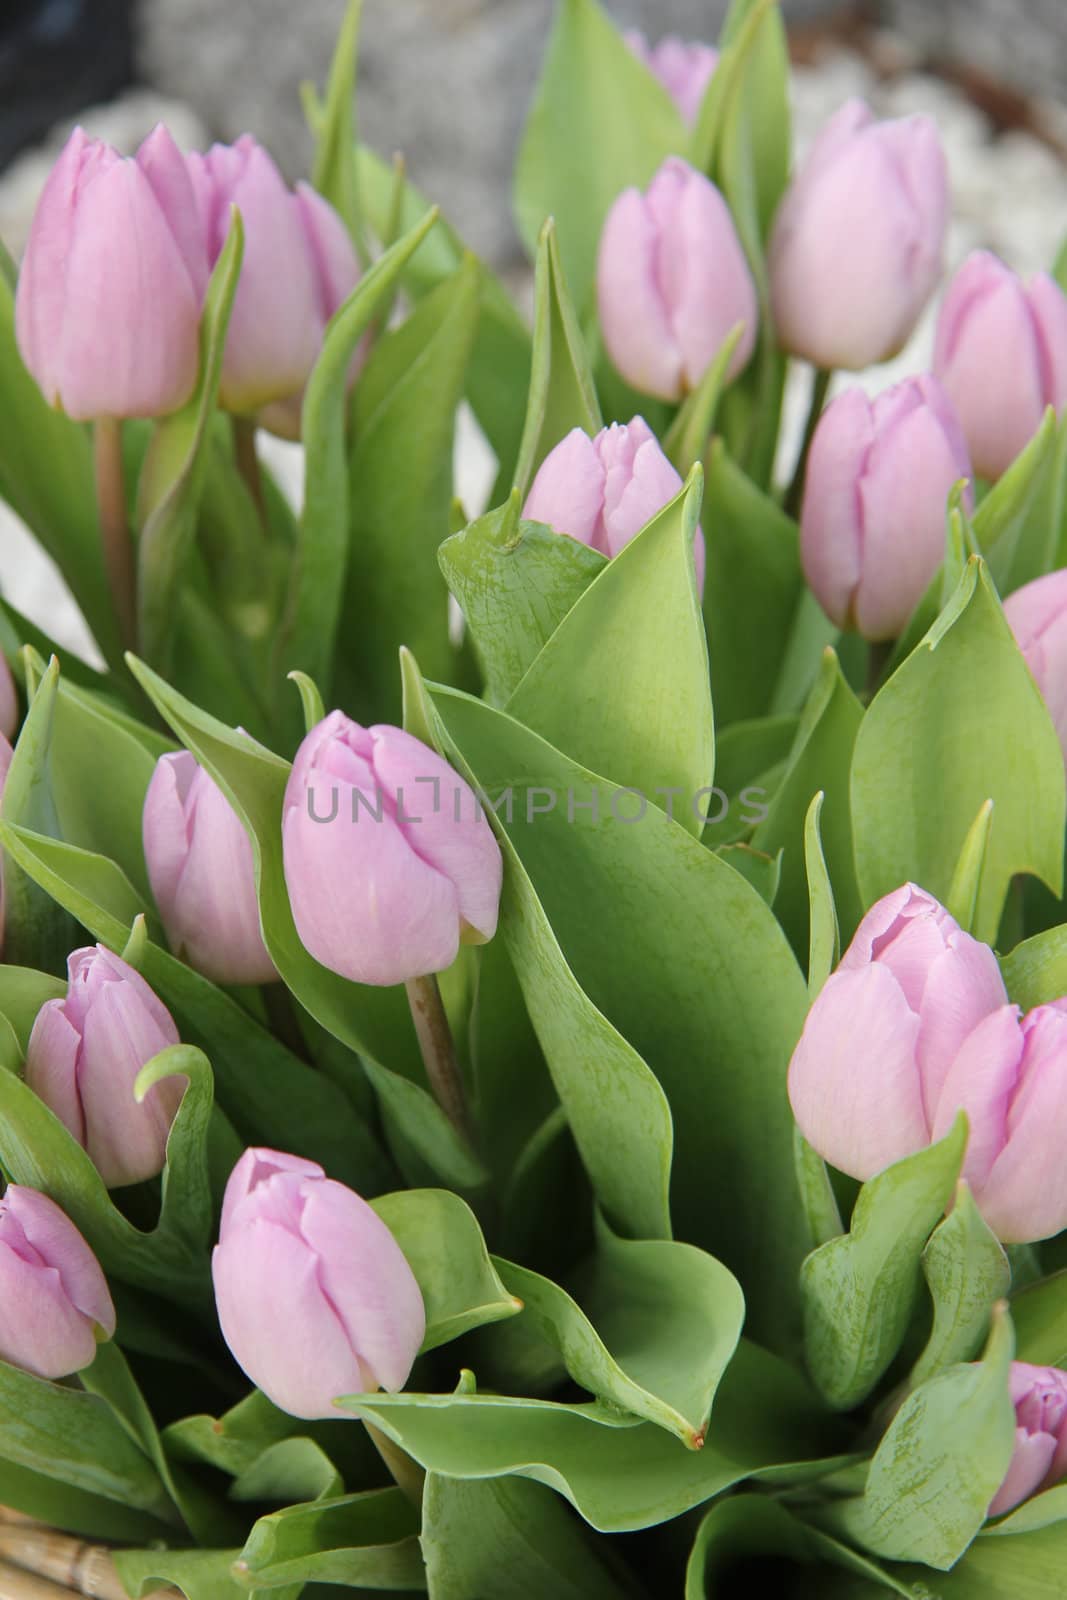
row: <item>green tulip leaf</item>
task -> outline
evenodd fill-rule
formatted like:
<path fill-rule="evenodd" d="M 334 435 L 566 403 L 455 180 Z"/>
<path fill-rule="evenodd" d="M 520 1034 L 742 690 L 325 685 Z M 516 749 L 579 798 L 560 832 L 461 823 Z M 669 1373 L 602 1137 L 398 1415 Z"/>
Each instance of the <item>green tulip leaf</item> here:
<path fill-rule="evenodd" d="M 972 519 L 975 540 L 989 563 L 990 574 L 1003 597 L 1058 565 L 1058 549 L 1064 490 L 1067 485 L 1067 428 L 1060 424 L 1053 409 L 1049 407 L 1036 434 L 984 497 Z"/>
<path fill-rule="evenodd" d="M 232 1570 L 238 1582 L 249 1591 L 265 1591 L 308 1582 L 338 1584 L 357 1590 L 422 1590 L 426 1584 L 418 1536 L 418 1518 L 409 1501 L 394 1487 L 288 1506 L 261 1518 L 254 1525 Z"/>
<path fill-rule="evenodd" d="M 1025 1011 L 1067 996 L 1067 923 L 1039 933 L 1015 946 L 1001 961 L 1002 972 L 1009 995 Z"/>
<path fill-rule="evenodd" d="M 231 1570 L 240 1553 L 239 1549 L 222 1550 L 182 1549 L 157 1549 L 121 1550 L 113 1554 L 117 1570 L 126 1592 L 133 1596 L 148 1596 L 162 1585 L 172 1585 L 190 1600 L 241 1600 L 246 1592 L 237 1582 Z"/>
<path fill-rule="evenodd" d="M 1067 1368 L 1067 1268 L 1024 1288 L 1012 1298 L 1011 1308 L 1017 1336 L 1018 1359 L 1034 1364 Z"/>
<path fill-rule="evenodd" d="M 913 1387 L 950 1365 L 971 1359 L 987 1338 L 993 1306 L 1008 1293 L 1012 1276 L 1005 1251 L 979 1213 L 969 1186 L 960 1181 L 952 1210 L 932 1234 L 922 1254 L 922 1267 L 933 1304 L 934 1318 L 929 1340 L 910 1377 Z"/>
<path fill-rule="evenodd" d="M 40 1009 L 48 1000 L 62 998 L 66 993 L 66 981 L 29 969 L 6 964 L 0 964 L 0 1012 L 10 1024 L 15 1034 L 21 1056 L 25 1054 L 33 1024 Z"/>
<path fill-rule="evenodd" d="M 312 185 L 329 203 L 341 218 L 356 248 L 363 266 L 367 265 L 366 245 L 363 236 L 355 145 L 355 117 L 354 110 L 359 36 L 362 13 L 362 0 L 348 0 L 331 62 L 320 118 L 315 128 L 316 144 L 312 175 Z"/>
<path fill-rule="evenodd" d="M 993 801 L 987 800 L 980 808 L 963 844 L 945 903 L 946 907 L 966 931 L 972 931 L 978 906 L 983 872 L 988 848 L 993 819 Z"/>
<path fill-rule="evenodd" d="M 808 885 L 809 933 L 808 984 L 809 999 L 813 1002 L 840 957 L 840 937 L 833 889 L 821 841 L 821 813 L 826 794 L 820 789 L 813 798 L 804 820 L 804 845 L 805 867 Z"/>

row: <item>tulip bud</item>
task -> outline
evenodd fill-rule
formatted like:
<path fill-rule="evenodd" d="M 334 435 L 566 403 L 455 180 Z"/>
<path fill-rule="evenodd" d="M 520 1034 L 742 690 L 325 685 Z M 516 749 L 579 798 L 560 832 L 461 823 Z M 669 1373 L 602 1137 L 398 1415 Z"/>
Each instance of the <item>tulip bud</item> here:
<path fill-rule="evenodd" d="M 0 651 L 0 735 L 6 742 L 13 738 L 18 727 L 19 713 L 17 693 L 10 667 L 5 656 Z"/>
<path fill-rule="evenodd" d="M 1011 1364 L 1009 1384 L 1016 1417 L 1015 1449 L 1004 1481 L 989 1507 L 989 1517 L 1000 1516 L 1037 1492 L 1052 1487 L 1067 1477 L 1067 1373 L 1059 1369 L 1016 1361 Z"/>
<path fill-rule="evenodd" d="M 709 45 L 698 41 L 687 42 L 673 35 L 664 36 L 655 47 L 650 47 L 645 36 L 639 29 L 626 30 L 623 36 L 628 48 L 653 74 L 668 92 L 687 124 L 695 125 L 709 83 L 719 62 L 719 53 Z"/>
<path fill-rule="evenodd" d="M 754 348 L 758 319 L 756 293 L 746 258 L 724 199 L 713 183 L 678 157 L 667 158 L 644 193 L 632 187 L 618 196 L 607 215 L 600 241 L 597 276 L 599 315 L 605 346 L 620 374 L 639 391 L 675 402 L 697 386 L 733 328 L 740 323 L 744 328 L 726 371 L 728 382 L 742 372 Z"/>
<path fill-rule="evenodd" d="M 816 428 L 808 461 L 801 524 L 801 553 L 805 576 L 826 613 L 839 628 L 853 628 L 872 641 L 891 639 L 901 632 L 941 564 L 945 545 L 947 500 L 954 483 L 970 476 L 970 465 L 960 426 L 949 400 L 936 379 L 927 375 L 908 379 L 870 400 L 860 388 L 849 389 L 829 405 Z"/>
<path fill-rule="evenodd" d="M 612 424 L 592 438 L 575 427 L 545 458 L 530 489 L 522 514 L 525 519 L 543 523 L 613 558 L 684 487 L 678 473 L 666 457 L 644 418 L 634 417 L 629 424 Z M 702 531 L 698 528 L 693 546 L 698 589 L 703 590 L 705 552 Z"/>
<path fill-rule="evenodd" d="M 143 846 L 152 889 L 172 950 L 190 965 L 219 984 L 259 984 L 278 978 L 261 936 L 251 845 L 245 830 L 218 786 L 187 751 L 160 757 L 148 788 L 143 811 Z"/>
<path fill-rule="evenodd" d="M 318 962 L 356 982 L 386 986 L 446 969 L 456 959 L 460 943 L 483 943 L 494 936 L 503 876 L 500 849 L 473 791 L 445 761 L 418 740 L 399 729 L 383 725 L 365 728 L 335 710 L 309 732 L 298 751 L 286 790 L 283 817 L 284 872 L 299 939 Z"/>
<path fill-rule="evenodd" d="M 817 1151 L 839 1169 L 863 1181 L 950 1133 L 960 1111 L 967 1113 L 969 1136 L 962 1172 L 987 1223 L 1005 1243 L 1033 1242 L 1067 1229 L 1067 1170 L 1061 1158 L 1067 1134 L 1067 1000 L 1038 1007 L 1024 1017 L 1009 1003 L 993 952 L 963 932 L 945 909 L 916 886 L 908 885 L 879 901 L 864 918 L 843 960 L 815 1000 L 789 1068 L 789 1095 L 800 1130 Z"/>
<path fill-rule="evenodd" d="M 64 1378 L 90 1365 L 95 1358 L 98 1329 L 109 1339 L 115 1331 L 115 1312 L 102 1269 L 81 1233 L 53 1201 L 32 1189 L 10 1183 L 0 1200 L 0 1360 L 47 1379 Z"/>
<path fill-rule="evenodd" d="M 231 204 L 240 210 L 245 232 L 244 256 L 227 335 L 220 389 L 220 402 L 225 409 L 244 415 L 260 414 L 259 420 L 292 437 L 300 428 L 297 402 L 321 348 L 326 323 L 355 286 L 360 274 L 351 242 L 338 214 L 305 183 L 291 193 L 268 153 L 248 134 L 231 146 L 215 145 L 206 155 L 192 154 L 187 158 L 212 264 L 217 260 L 229 230 Z"/>
<path fill-rule="evenodd" d="M 1040 577 L 1012 593 L 1004 603 L 1005 616 L 1041 693 L 1057 732 L 1067 761 L 1067 567 Z"/>
<path fill-rule="evenodd" d="M 770 264 L 773 312 L 782 348 L 821 367 L 859 370 L 896 354 L 908 339 L 940 275 L 948 216 L 947 169 L 936 126 L 930 117 L 916 116 L 878 123 L 864 102 L 850 99 L 825 125 L 780 205 L 771 241 Z"/>
<path fill-rule="evenodd" d="M 425 1309 L 418 1284 L 394 1237 L 370 1206 L 350 1188 L 328 1178 L 317 1163 L 267 1149 L 247 1149 L 233 1170 L 224 1197 L 219 1240 L 211 1261 L 221 1333 L 242 1370 L 276 1406 L 294 1416 L 309 1419 L 339 1417 L 335 1401 L 348 1394 L 403 1388 L 425 1334 Z"/>
<path fill-rule="evenodd" d="M 999 477 L 1034 435 L 1048 405 L 1060 410 L 1067 405 L 1067 296 L 1047 273 L 1037 273 L 1026 282 L 989 251 L 977 251 L 967 258 L 952 280 L 939 314 L 935 344 L 934 368 L 956 406 L 977 472 L 989 480 Z"/>
<path fill-rule="evenodd" d="M 192 189 L 181 156 L 164 128 L 158 127 L 131 160 L 76 128 L 43 189 L 32 223 L 16 295 L 16 335 L 21 356 L 49 402 L 77 420 L 160 416 L 181 407 L 193 392 L 199 369 L 199 323 L 207 266 Z"/>
<path fill-rule="evenodd" d="M 158 1175 L 165 1163 L 167 1136 L 184 1092 L 184 1078 L 166 1078 L 152 1087 L 139 1105 L 132 1090 L 141 1068 L 162 1050 L 180 1042 L 173 1018 L 141 976 L 118 956 L 99 945 L 75 951 L 69 958 L 67 997 L 46 1002 L 37 1015 L 28 1044 L 25 1067 L 26 1081 L 89 1154 L 106 1185 L 113 1189 Z"/>

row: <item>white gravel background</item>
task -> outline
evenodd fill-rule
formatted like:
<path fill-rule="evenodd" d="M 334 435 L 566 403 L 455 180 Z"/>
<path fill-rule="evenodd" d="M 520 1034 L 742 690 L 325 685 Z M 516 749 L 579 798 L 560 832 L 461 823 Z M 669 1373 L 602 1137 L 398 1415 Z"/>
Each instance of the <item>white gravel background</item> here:
<path fill-rule="evenodd" d="M 893 116 L 923 111 L 938 120 L 951 169 L 954 210 L 947 255 L 950 270 L 973 248 L 988 246 L 1024 273 L 1050 266 L 1067 229 L 1067 168 L 1051 150 L 1031 136 L 1015 132 L 995 137 L 983 114 L 950 85 L 916 72 L 881 83 L 858 55 L 838 54 L 812 67 L 796 68 L 793 79 L 797 147 L 801 154 L 822 122 L 849 96 L 862 95 L 880 115 Z M 0 590 L 62 644 L 94 662 L 98 657 L 82 620 L 55 569 L 13 515 L 0 504 Z M 81 119 L 89 132 L 131 152 L 158 120 L 165 120 L 184 148 L 203 146 L 205 132 L 187 107 L 136 91 L 107 106 L 87 110 Z M 0 236 L 15 255 L 21 252 L 39 190 L 70 127 L 63 125 L 45 145 L 20 157 L 0 179 Z M 495 474 L 492 455 L 469 413 L 461 413 L 456 444 L 457 492 L 472 515 L 483 509 Z M 871 393 L 930 363 L 936 309 L 932 306 L 902 356 L 859 377 Z M 806 372 L 796 371 L 787 389 L 780 466 L 783 478 L 790 470 L 807 406 L 810 380 Z M 271 465 L 297 504 L 303 467 L 300 448 L 263 437 Z M 835 379 L 836 388 L 854 379 L 847 376 Z"/>

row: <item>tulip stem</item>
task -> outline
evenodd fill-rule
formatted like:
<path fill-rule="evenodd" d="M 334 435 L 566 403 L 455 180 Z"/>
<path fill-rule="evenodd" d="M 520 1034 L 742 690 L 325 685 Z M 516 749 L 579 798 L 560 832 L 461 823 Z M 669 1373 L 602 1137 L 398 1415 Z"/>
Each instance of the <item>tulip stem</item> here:
<path fill-rule="evenodd" d="M 251 419 L 233 415 L 231 419 L 235 461 L 239 472 L 250 494 L 263 527 L 267 528 L 267 511 L 260 460 L 256 448 L 256 423 Z"/>
<path fill-rule="evenodd" d="M 397 1485 L 405 1496 L 417 1509 L 421 1508 L 425 1475 L 424 1470 L 383 1432 L 376 1425 L 364 1420 L 365 1429 L 379 1455 Z"/>
<path fill-rule="evenodd" d="M 785 509 L 790 516 L 798 517 L 801 509 L 808 459 L 814 435 L 824 408 L 832 376 L 831 370 L 814 368 L 813 375 L 811 398 L 805 430 L 793 477 L 785 498 Z"/>
<path fill-rule="evenodd" d="M 122 424 L 119 418 L 101 417 L 93 425 L 95 483 L 101 534 L 103 560 L 124 646 L 136 649 L 136 583 L 133 545 L 127 510 L 122 455 Z"/>
<path fill-rule="evenodd" d="M 414 1025 L 431 1089 L 437 1102 L 463 1140 L 472 1145 L 472 1132 L 465 1091 L 450 1027 L 435 974 L 408 979 L 405 986 Z"/>

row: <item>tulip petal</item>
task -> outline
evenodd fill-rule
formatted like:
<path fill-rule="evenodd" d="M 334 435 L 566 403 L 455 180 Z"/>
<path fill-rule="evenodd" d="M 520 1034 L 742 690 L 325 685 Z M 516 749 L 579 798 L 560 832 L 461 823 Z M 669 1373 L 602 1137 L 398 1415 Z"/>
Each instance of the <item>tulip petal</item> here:
<path fill-rule="evenodd" d="M 315 265 L 315 284 L 317 292 L 319 313 L 323 326 L 352 292 L 359 279 L 359 268 L 351 238 L 340 217 L 331 205 L 306 182 L 296 184 L 295 197 L 310 256 Z"/>
<path fill-rule="evenodd" d="M 809 457 L 801 519 L 800 551 L 805 576 L 825 612 L 837 626 L 845 626 L 850 618 L 855 591 L 860 580 L 863 548 L 861 506 L 856 487 L 874 439 L 872 408 L 866 396 L 859 388 L 847 390 L 832 402 L 820 420 L 814 436 Z"/>
<path fill-rule="evenodd" d="M 1051 1237 L 1067 1228 L 1067 1165 L 1062 1154 L 1067 1146 L 1067 1016 L 1051 1007 L 1041 1007 L 1026 1018 L 1023 1025 L 1026 1044 L 1016 1092 L 1007 1113 L 1007 1140 L 976 1198 L 983 1215 L 997 1236 L 1007 1243 L 1029 1243 Z"/>
<path fill-rule="evenodd" d="M 1067 296 L 1057 282 L 1046 272 L 1034 274 L 1027 287 L 1027 296 L 1036 327 L 1042 367 L 1042 387 L 1045 401 L 1061 411 L 1067 404 Z"/>
<path fill-rule="evenodd" d="M 21 1185 L 10 1185 L 4 1196 L 4 1204 L 16 1218 L 28 1241 L 44 1260 L 58 1271 L 65 1296 L 81 1314 L 99 1325 L 109 1337 L 115 1332 L 116 1314 L 102 1269 L 82 1234 L 55 1202 L 40 1192 Z"/>
<path fill-rule="evenodd" d="M 597 283 L 599 315 L 605 346 L 620 374 L 640 392 L 671 401 L 680 399 L 684 391 L 682 356 L 675 342 L 662 292 L 659 230 L 647 201 L 635 187 L 624 191 L 614 202 L 604 224 L 598 252 Z"/>
<path fill-rule="evenodd" d="M 168 939 L 195 969 L 221 984 L 259 984 L 273 981 L 278 975 L 262 939 L 251 843 L 245 830 L 220 789 L 203 769 L 197 768 L 186 799 L 185 814 L 190 837 L 189 847 L 178 881 L 167 926 Z"/>
<path fill-rule="evenodd" d="M 728 208 L 719 190 L 702 174 L 678 161 L 685 174 L 672 227 L 661 226 L 660 273 L 675 343 L 681 353 L 686 387 L 695 390 L 734 326 L 741 322 L 744 330 L 730 360 L 725 381 L 732 381 L 747 365 L 755 345 L 758 323 L 757 299 L 748 264 Z M 649 190 L 648 199 L 652 205 L 657 176 Z"/>
<path fill-rule="evenodd" d="M 45 1003 L 37 1014 L 28 1043 L 25 1065 L 25 1078 L 28 1085 L 82 1146 L 86 1143 L 85 1119 L 77 1079 L 77 1063 L 82 1036 L 67 1017 L 64 1000 L 56 999 Z"/>
<path fill-rule="evenodd" d="M 983 1019 L 1007 1004 L 1008 997 L 997 960 L 990 948 L 959 930 L 949 936 L 945 948 L 929 962 L 920 1007 L 920 1025 L 917 1049 L 927 1117 L 932 1127 L 936 1108 L 952 1064 L 963 1043 Z"/>
<path fill-rule="evenodd" d="M 522 511 L 522 519 L 542 523 L 587 545 L 595 547 L 595 538 L 603 506 L 605 472 L 593 440 L 580 428 L 575 428 L 546 456 L 534 479 Z"/>
<path fill-rule="evenodd" d="M 220 1239 L 234 1225 L 237 1209 L 248 1196 L 274 1176 L 280 1174 L 291 1174 L 299 1178 L 325 1178 L 324 1170 L 318 1163 L 266 1147 L 250 1147 L 245 1151 L 232 1170 L 225 1189 L 220 1220 Z"/>
<path fill-rule="evenodd" d="M 158 1175 L 164 1166 L 167 1135 L 188 1081 L 181 1077 L 167 1078 L 153 1086 L 139 1106 L 135 1100 L 132 1086 L 142 1066 L 177 1039 L 161 1031 L 134 989 L 122 982 L 109 982 L 102 987 L 85 1017 L 78 1067 L 78 1085 L 85 1117 L 86 1147 L 108 1188 L 136 1182 Z"/>
<path fill-rule="evenodd" d="M 0 1240 L 0 1358 L 42 1377 L 55 1380 L 90 1365 L 97 1350 L 91 1323 L 74 1308 L 64 1291 L 58 1270 L 48 1266 L 29 1266 Z"/>
<path fill-rule="evenodd" d="M 997 1517 L 1012 1509 L 1035 1492 L 1041 1485 L 1049 1470 L 1057 1443 L 1051 1436 L 1043 1433 L 1032 1434 L 1021 1428 L 1016 1428 L 1014 1454 L 1004 1480 L 989 1506 L 987 1517 Z"/>
<path fill-rule="evenodd" d="M 198 768 L 195 758 L 186 750 L 162 756 L 157 763 L 146 793 L 142 816 L 142 834 L 144 854 L 153 895 L 164 923 L 169 924 L 175 920 L 175 902 L 181 873 L 189 848 L 189 829 L 185 812 L 186 798 Z"/>
<path fill-rule="evenodd" d="M 209 276 L 206 236 L 202 227 L 199 208 L 186 162 L 165 125 L 159 123 L 141 144 L 135 159 L 149 183 L 182 257 L 198 300 L 202 303 Z"/>
<path fill-rule="evenodd" d="M 961 1109 L 968 1115 L 969 1134 L 962 1175 L 975 1192 L 976 1199 L 988 1222 L 983 1188 L 1005 1144 L 1009 1103 L 1017 1085 L 1025 1040 L 1020 1029 L 1018 1007 L 1008 1004 L 989 1014 L 967 1036 L 949 1068 L 933 1108 L 930 1137 L 936 1141 L 948 1135 Z"/>

